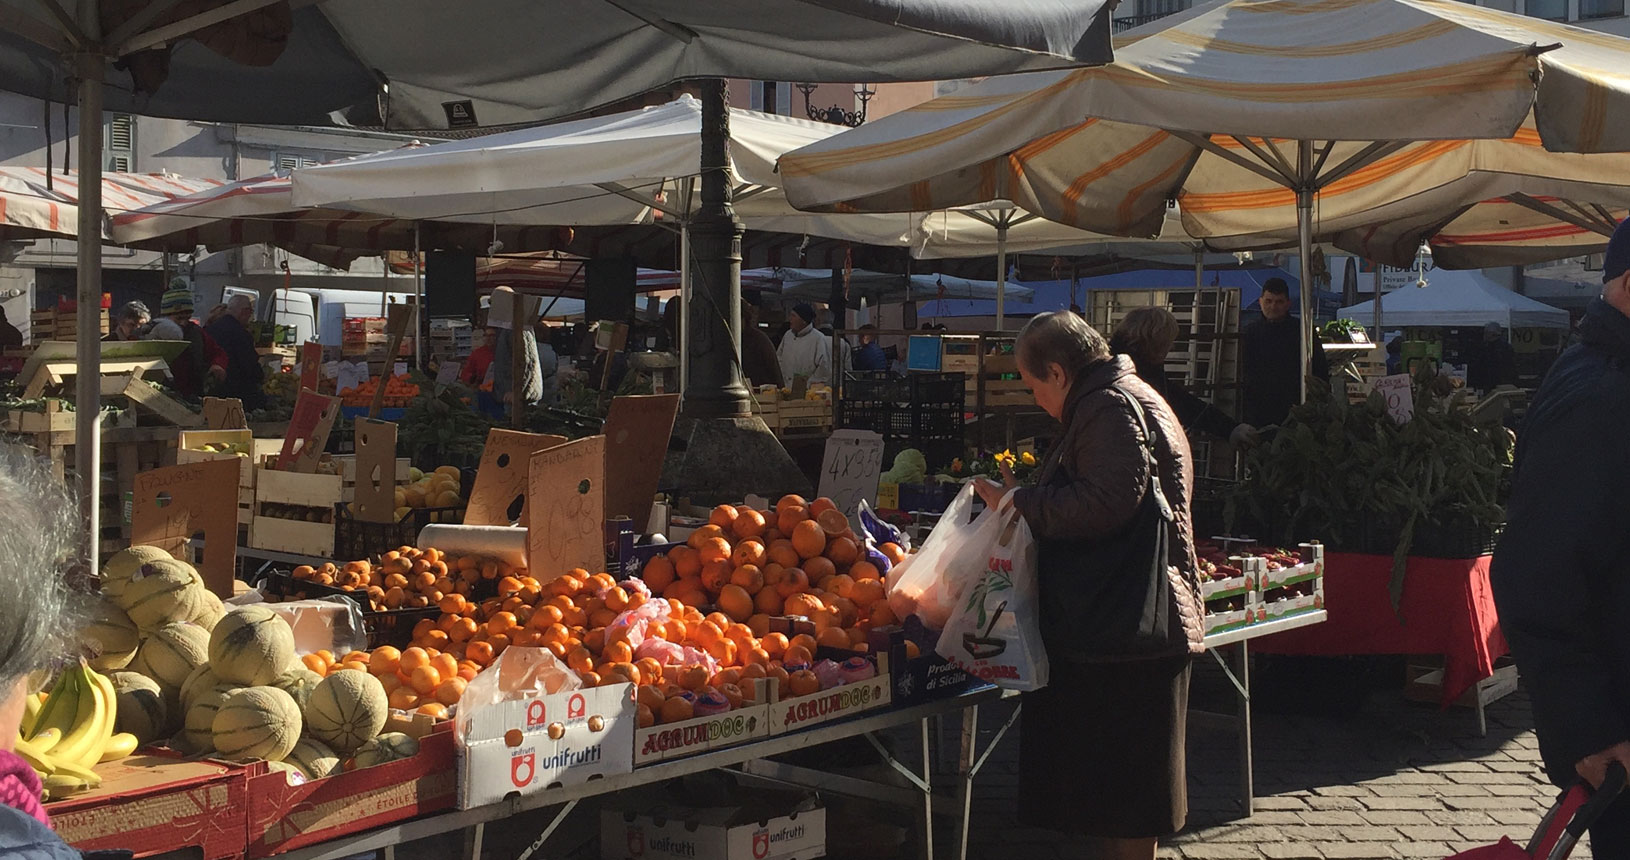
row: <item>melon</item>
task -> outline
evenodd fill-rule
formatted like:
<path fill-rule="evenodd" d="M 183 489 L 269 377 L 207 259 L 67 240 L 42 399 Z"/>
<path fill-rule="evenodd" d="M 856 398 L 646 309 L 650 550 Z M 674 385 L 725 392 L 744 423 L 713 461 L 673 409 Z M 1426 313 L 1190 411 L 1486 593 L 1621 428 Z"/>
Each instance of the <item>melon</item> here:
<path fill-rule="evenodd" d="M 290 753 L 282 760 L 295 767 L 308 778 L 313 780 L 325 778 L 339 771 L 340 762 L 338 754 L 322 742 L 305 735 L 299 739 Z"/>
<path fill-rule="evenodd" d="M 235 760 L 261 759 L 280 762 L 292 751 L 301 734 L 301 714 L 292 697 L 281 689 L 267 686 L 252 686 L 230 693 L 217 710 L 212 720 L 212 740 L 217 754 Z"/>
<path fill-rule="evenodd" d="M 147 676 L 131 671 L 114 671 L 107 676 L 116 693 L 116 716 L 115 731 L 133 734 L 143 746 L 175 731 L 170 724 L 171 709 L 159 684 Z"/>
<path fill-rule="evenodd" d="M 103 568 L 101 588 L 104 594 L 117 600 L 131 580 L 135 572 L 144 565 L 151 562 L 172 559 L 170 553 L 156 547 L 144 546 L 134 546 L 114 554 L 106 560 Z"/>
<path fill-rule="evenodd" d="M 175 560 L 163 560 L 142 565 L 121 594 L 118 602 L 137 626 L 145 633 L 171 622 L 184 622 L 198 615 L 206 591 L 191 567 Z"/>
<path fill-rule="evenodd" d="M 88 663 L 92 668 L 102 672 L 121 669 L 129 665 L 141 643 L 140 632 L 127 613 L 112 601 L 104 597 L 95 601 L 91 608 L 89 623 L 81 630 L 81 637 L 88 649 L 95 655 Z"/>
<path fill-rule="evenodd" d="M 324 677 L 303 666 L 298 666 L 275 679 L 272 685 L 289 693 L 303 711 L 309 701 L 311 693 Z"/>
<path fill-rule="evenodd" d="M 180 705 L 180 713 L 189 710 L 198 694 L 222 685 L 224 683 L 213 671 L 207 663 L 197 667 L 177 689 L 167 690 L 171 694 L 171 703 Z"/>
<path fill-rule="evenodd" d="M 205 589 L 200 599 L 201 601 L 199 610 L 189 621 L 207 631 L 211 631 L 225 615 L 226 611 L 225 606 L 219 597 Z"/>
<path fill-rule="evenodd" d="M 145 638 L 129 668 L 151 678 L 168 690 L 178 691 L 193 672 L 208 661 L 209 633 L 194 625 L 186 623 L 171 623 L 158 628 Z"/>
<path fill-rule="evenodd" d="M 220 708 L 237 689 L 232 687 L 223 685 L 199 692 L 186 712 L 183 732 L 186 751 L 192 754 L 204 754 L 214 750 L 213 739 L 213 729 L 214 719 Z"/>
<path fill-rule="evenodd" d="M 268 772 L 278 772 L 286 775 L 286 780 L 290 785 L 300 784 L 306 779 L 305 774 L 296 766 L 283 761 L 272 761 L 266 763 Z M 287 777 L 293 775 L 295 779 L 288 779 Z"/>
<path fill-rule="evenodd" d="M 366 672 L 355 670 L 341 670 L 323 679 L 313 692 L 305 710 L 306 727 L 312 735 L 342 754 L 351 754 L 378 735 L 388 718 L 388 698 L 380 681 Z"/>
<path fill-rule="evenodd" d="M 354 768 L 359 769 L 374 766 L 411 757 L 419 752 L 419 741 L 405 734 L 398 732 L 388 732 L 380 735 L 369 741 L 356 751 L 354 758 Z"/>
<path fill-rule="evenodd" d="M 223 680 L 245 686 L 267 686 L 297 665 L 292 628 L 282 617 L 266 607 L 252 605 L 235 608 L 225 615 L 210 634 L 208 657 L 214 671 Z"/>

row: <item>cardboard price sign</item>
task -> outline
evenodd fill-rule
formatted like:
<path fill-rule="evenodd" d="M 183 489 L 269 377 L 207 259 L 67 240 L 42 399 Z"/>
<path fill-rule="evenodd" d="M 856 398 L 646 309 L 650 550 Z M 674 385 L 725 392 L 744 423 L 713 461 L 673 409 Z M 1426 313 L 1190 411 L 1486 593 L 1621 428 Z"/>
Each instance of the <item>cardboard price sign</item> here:
<path fill-rule="evenodd" d="M 530 457 L 525 521 L 528 525 L 528 569 L 540 571 L 546 581 L 574 568 L 596 571 L 603 570 L 605 562 L 606 440 L 605 436 L 592 436 L 535 453 Z"/>
<path fill-rule="evenodd" d="M 463 525 L 507 526 L 514 522 L 526 523 L 526 498 L 528 491 L 528 474 L 531 458 L 535 453 L 567 443 L 565 436 L 527 433 L 494 428 L 490 430 L 467 505 Z"/>
<path fill-rule="evenodd" d="M 1411 375 L 1407 374 L 1397 374 L 1376 379 L 1372 390 L 1380 392 L 1385 399 L 1387 412 L 1398 424 L 1403 424 L 1412 419 L 1414 410 Z"/>
<path fill-rule="evenodd" d="M 607 517 L 628 516 L 638 530 L 648 522 L 680 403 L 679 394 L 614 397 L 602 430 L 607 439 Z"/>
<path fill-rule="evenodd" d="M 237 398 L 225 398 L 205 397 L 202 412 L 206 427 L 211 430 L 224 430 L 247 429 L 248 425 L 241 400 Z"/>
<path fill-rule="evenodd" d="M 872 431 L 856 430 L 838 430 L 828 439 L 820 472 L 819 495 L 832 499 L 839 510 L 849 517 L 855 516 L 860 499 L 872 504 L 877 504 L 884 443 L 881 434 Z"/>
<path fill-rule="evenodd" d="M 302 390 L 309 389 L 314 391 L 319 389 L 319 375 L 322 363 L 322 347 L 320 343 L 304 343 L 301 348 L 301 373 L 300 386 Z"/>
<path fill-rule="evenodd" d="M 201 531 L 205 537 L 204 563 L 198 567 L 207 588 L 223 599 L 232 597 L 237 539 L 237 492 L 239 465 L 236 457 L 160 468 L 138 474 L 134 479 L 132 499 L 132 545 L 153 546 L 166 550 L 178 559 L 190 561 L 186 556 L 186 542 Z"/>
<path fill-rule="evenodd" d="M 319 394 L 313 390 L 305 389 L 300 392 L 277 463 L 277 470 L 307 473 L 315 473 L 317 465 L 324 450 L 333 424 L 339 412 L 341 402 L 339 398 Z"/>
<path fill-rule="evenodd" d="M 397 521 L 395 514 L 395 475 L 397 439 L 397 424 L 358 417 L 354 425 L 356 482 L 351 512 L 358 521 L 377 523 L 393 523 Z"/>

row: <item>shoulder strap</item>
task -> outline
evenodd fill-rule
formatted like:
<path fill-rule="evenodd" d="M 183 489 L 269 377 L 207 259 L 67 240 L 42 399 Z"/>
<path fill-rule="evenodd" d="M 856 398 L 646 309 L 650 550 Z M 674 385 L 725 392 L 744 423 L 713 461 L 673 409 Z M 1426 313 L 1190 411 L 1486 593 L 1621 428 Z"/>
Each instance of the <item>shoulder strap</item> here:
<path fill-rule="evenodd" d="M 1173 521 L 1175 517 L 1160 485 L 1158 462 L 1155 450 L 1153 433 L 1142 404 L 1132 393 L 1117 383 L 1112 383 L 1109 387 L 1121 395 L 1129 405 L 1142 434 L 1142 444 L 1145 460 L 1149 469 L 1149 490 L 1163 519 Z"/>

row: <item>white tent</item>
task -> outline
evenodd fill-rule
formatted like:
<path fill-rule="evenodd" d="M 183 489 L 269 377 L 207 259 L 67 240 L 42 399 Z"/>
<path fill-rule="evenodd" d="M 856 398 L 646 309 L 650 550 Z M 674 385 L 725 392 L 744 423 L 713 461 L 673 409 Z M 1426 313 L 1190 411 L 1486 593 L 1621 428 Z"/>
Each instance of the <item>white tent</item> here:
<path fill-rule="evenodd" d="M 1569 328 L 1570 316 L 1567 311 L 1549 306 L 1506 289 L 1476 271 L 1437 270 L 1430 273 L 1426 287 L 1405 287 L 1386 294 L 1383 305 L 1383 322 L 1388 327 L 1475 327 L 1495 322 L 1506 328 Z M 1366 326 L 1374 325 L 1374 301 L 1369 301 L 1340 309 L 1339 316 L 1352 319 Z"/>

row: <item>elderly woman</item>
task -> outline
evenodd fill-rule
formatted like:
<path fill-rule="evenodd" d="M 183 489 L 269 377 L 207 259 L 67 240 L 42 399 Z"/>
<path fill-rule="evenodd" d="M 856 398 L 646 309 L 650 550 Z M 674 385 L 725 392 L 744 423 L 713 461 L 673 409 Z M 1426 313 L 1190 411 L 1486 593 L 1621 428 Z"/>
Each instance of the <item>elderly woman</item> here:
<path fill-rule="evenodd" d="M 1071 832 L 1090 841 L 1086 857 L 1153 859 L 1158 840 L 1182 828 L 1187 812 L 1184 740 L 1191 659 L 1203 651 L 1202 611 L 1189 518 L 1192 465 L 1188 445 L 1174 413 L 1154 389 L 1139 379 L 1130 357 L 1112 355 L 1104 338 L 1078 315 L 1066 311 L 1037 315 L 1021 330 L 1016 349 L 1021 377 L 1042 409 L 1064 424 L 1038 471 L 1036 486 L 1015 489 L 1012 502 L 1037 538 L 1042 637 L 1050 663 L 1050 686 L 1023 697 L 1018 816 L 1031 826 Z M 987 505 L 997 505 L 1015 484 L 1008 472 L 1005 485 L 983 480 L 975 487 Z"/>
<path fill-rule="evenodd" d="M 121 305 L 114 317 L 112 331 L 102 339 L 106 341 L 133 341 L 141 339 L 142 330 L 151 320 L 151 311 L 142 301 L 132 301 Z"/>
<path fill-rule="evenodd" d="M 1257 429 L 1234 418 L 1221 409 L 1186 390 L 1181 384 L 1170 379 L 1163 364 L 1179 332 L 1178 322 L 1170 311 L 1157 307 L 1143 307 L 1132 310 L 1115 329 L 1110 341 L 1113 353 L 1129 356 L 1133 360 L 1138 376 L 1165 398 L 1185 430 L 1201 430 L 1237 445 L 1251 445 L 1257 441 Z"/>
<path fill-rule="evenodd" d="M 41 786 L 35 771 L 12 751 L 24 712 L 29 673 L 48 667 L 77 648 L 70 610 L 71 598 L 64 575 L 72 544 L 80 530 L 77 516 L 59 481 L 54 480 L 47 466 L 16 446 L 0 446 L 0 519 L 7 527 L 0 531 L 0 549 L 10 561 L 0 569 L 0 667 L 0 856 L 29 858 L 33 860 L 79 860 L 79 855 L 52 832 L 40 799 Z"/>

